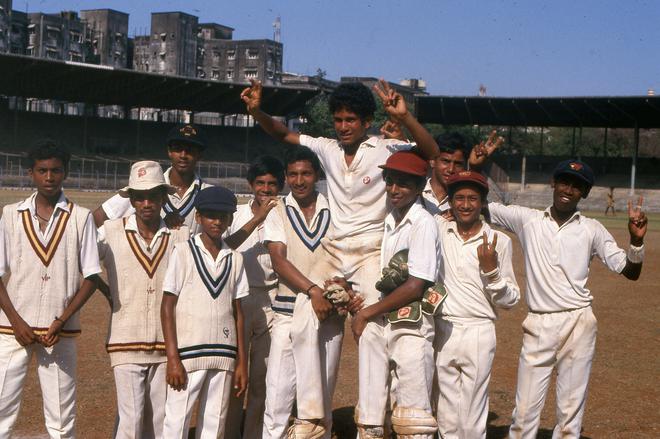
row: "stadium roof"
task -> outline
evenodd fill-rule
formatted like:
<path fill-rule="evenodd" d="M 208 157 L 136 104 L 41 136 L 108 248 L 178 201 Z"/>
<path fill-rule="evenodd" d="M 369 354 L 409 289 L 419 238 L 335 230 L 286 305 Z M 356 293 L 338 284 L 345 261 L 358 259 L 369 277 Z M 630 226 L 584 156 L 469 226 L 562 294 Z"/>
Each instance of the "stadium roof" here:
<path fill-rule="evenodd" d="M 110 105 L 217 112 L 224 114 L 245 114 L 245 106 L 239 96 L 245 85 L 193 78 L 163 75 L 82 63 L 66 62 L 18 55 L 0 54 L 0 94 L 5 95 Z M 300 113 L 306 102 L 317 93 L 317 89 L 306 89 L 287 86 L 264 86 L 262 108 L 268 113 L 282 116 Z"/>
<path fill-rule="evenodd" d="M 423 123 L 434 123 L 450 125 L 475 125 L 565 127 L 654 128 L 660 128 L 660 96 L 598 97 L 469 97 L 447 96 L 421 96 L 416 98 L 416 110 L 418 119 Z"/>

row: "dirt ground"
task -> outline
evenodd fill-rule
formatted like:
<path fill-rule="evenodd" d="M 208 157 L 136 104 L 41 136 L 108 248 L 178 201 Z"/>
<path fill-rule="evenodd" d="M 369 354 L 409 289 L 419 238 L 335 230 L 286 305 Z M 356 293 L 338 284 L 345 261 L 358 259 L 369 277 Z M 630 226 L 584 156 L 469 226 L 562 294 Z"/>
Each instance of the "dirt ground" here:
<path fill-rule="evenodd" d="M 641 279 L 635 283 L 608 271 L 600 261 L 594 260 L 589 285 L 595 297 L 594 307 L 599 323 L 597 350 L 590 383 L 590 391 L 583 427 L 583 438 L 660 438 L 660 392 L 656 382 L 660 369 L 658 312 L 660 306 L 660 232 L 657 225 L 660 215 L 651 217 L 650 230 L 646 239 L 646 258 Z M 95 295 L 82 311 L 82 334 L 78 341 L 78 410 L 77 431 L 80 438 L 110 438 L 112 433 L 115 413 L 115 390 L 108 357 L 104 349 L 108 316 L 107 304 L 100 295 Z M 490 387 L 490 410 L 488 438 L 505 438 L 514 404 L 517 361 L 522 339 L 521 323 L 526 313 L 526 304 L 520 303 L 514 310 L 501 313 L 497 326 L 498 343 Z M 354 438 L 353 411 L 357 396 L 357 367 L 356 346 L 348 331 L 344 341 L 339 382 L 334 401 L 336 434 L 338 438 Z M 39 385 L 33 365 L 28 376 L 15 437 L 26 439 L 45 437 Z M 550 438 L 554 422 L 554 384 L 552 384 L 544 409 L 539 437 Z M 603 221 L 621 245 L 627 247 L 628 238 L 624 217 L 610 218 Z M 97 206 L 108 194 L 68 192 L 71 199 L 89 207 Z M 519 284 L 523 290 L 525 281 L 520 247 L 514 238 L 514 266 Z M 0 197 L 1 205 L 27 197 L 28 192 L 1 190 Z"/>

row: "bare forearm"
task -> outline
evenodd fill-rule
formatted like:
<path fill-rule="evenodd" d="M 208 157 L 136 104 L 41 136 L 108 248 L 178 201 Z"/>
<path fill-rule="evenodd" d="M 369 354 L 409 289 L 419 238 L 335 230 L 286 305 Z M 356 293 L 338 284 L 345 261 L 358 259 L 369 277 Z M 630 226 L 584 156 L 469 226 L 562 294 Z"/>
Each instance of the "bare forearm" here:
<path fill-rule="evenodd" d="M 246 239 L 252 234 L 262 221 L 254 217 L 253 217 L 238 230 L 226 238 L 224 240 L 227 245 L 234 250 L 241 246 Z"/>
<path fill-rule="evenodd" d="M 4 282 L 0 278 L 0 307 L 7 317 L 11 324 L 18 318 L 21 318 L 14 306 L 11 300 L 5 287 Z"/>
<path fill-rule="evenodd" d="M 73 315 L 81 309 L 91 296 L 97 290 L 98 275 L 94 275 L 84 279 L 80 287 L 69 304 L 65 309 L 59 319 L 65 322 Z"/>
<path fill-rule="evenodd" d="M 369 306 L 362 311 L 367 319 L 370 319 L 397 309 L 423 297 L 424 292 L 427 282 L 421 279 L 413 277 L 409 277 L 409 279 L 391 293 L 379 301 Z"/>
<path fill-rule="evenodd" d="M 236 322 L 237 344 L 237 353 L 238 355 L 237 360 L 243 364 L 246 364 L 247 360 L 247 356 L 245 347 L 244 330 L 244 318 L 240 302 L 240 299 L 234 299 L 234 317 Z"/>
<path fill-rule="evenodd" d="M 179 359 L 178 347 L 178 343 L 176 331 L 176 319 L 175 309 L 177 297 L 170 294 L 164 293 L 161 308 L 161 317 L 162 327 L 166 351 L 166 353 L 168 360 Z"/>
<path fill-rule="evenodd" d="M 102 207 L 98 207 L 93 213 L 92 215 L 94 220 L 95 225 L 97 228 L 102 226 L 106 220 L 108 220 L 107 214 L 105 212 Z"/>
<path fill-rule="evenodd" d="M 264 131 L 276 140 L 292 144 L 299 144 L 299 134 L 291 131 L 282 123 L 258 108 L 250 113 L 253 118 L 257 121 Z"/>
<path fill-rule="evenodd" d="M 404 117 L 400 119 L 400 123 L 407 129 L 417 145 L 422 155 L 427 159 L 434 159 L 437 155 L 439 151 L 438 147 L 432 136 L 417 120 L 409 111 Z"/>
<path fill-rule="evenodd" d="M 273 270 L 277 273 L 279 281 L 284 283 L 292 290 L 297 292 L 306 291 L 313 283 L 296 268 L 288 259 L 277 256 L 271 255 L 271 260 L 273 264 Z"/>

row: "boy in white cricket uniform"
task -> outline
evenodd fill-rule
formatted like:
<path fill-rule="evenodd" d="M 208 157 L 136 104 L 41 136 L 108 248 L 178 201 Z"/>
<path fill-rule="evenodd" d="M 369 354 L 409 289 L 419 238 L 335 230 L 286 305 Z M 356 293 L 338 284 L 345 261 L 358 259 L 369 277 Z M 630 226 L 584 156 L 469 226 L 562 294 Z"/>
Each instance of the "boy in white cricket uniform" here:
<path fill-rule="evenodd" d="M 117 392 L 118 418 L 115 435 L 115 439 L 148 438 L 161 438 L 165 411 L 166 392 L 165 371 L 166 357 L 160 315 L 162 296 L 162 285 L 169 258 L 176 243 L 185 241 L 190 237 L 187 226 L 171 231 L 159 215 L 168 194 L 175 190 L 165 182 L 161 166 L 152 160 L 133 163 L 128 186 L 119 191 L 120 196 L 129 198 L 135 213 L 125 218 L 107 221 L 99 229 L 99 254 L 107 271 L 112 310 L 106 348 L 110 356 Z"/>
<path fill-rule="evenodd" d="M 224 243 L 222 236 L 231 222 L 237 199 L 232 192 L 222 187 L 211 187 L 201 191 L 196 200 L 196 218 L 203 231 L 185 242 L 177 244 L 170 259 L 163 285 L 164 293 L 161 310 L 161 317 L 167 354 L 167 377 L 168 389 L 163 437 L 168 439 L 187 438 L 195 400 L 199 399 L 195 438 L 200 439 L 225 438 L 225 425 L 233 379 L 238 396 L 243 393 L 247 384 L 247 359 L 244 347 L 241 301 L 249 293 L 242 256 Z"/>
<path fill-rule="evenodd" d="M 276 293 L 277 279 L 267 249 L 263 243 L 264 229 L 263 223 L 268 213 L 276 204 L 276 198 L 284 183 L 284 167 L 277 158 L 270 156 L 260 156 L 249 166 L 247 178 L 254 196 L 248 203 L 238 206 L 233 222 L 227 231 L 228 236 L 224 239 L 227 245 L 241 253 L 243 257 L 250 293 L 242 302 L 245 319 L 244 326 L 246 346 L 249 360 L 249 381 L 247 395 L 247 403 L 243 423 L 243 399 L 231 398 L 228 418 L 227 437 L 231 439 L 241 438 L 241 426 L 243 437 L 261 438 L 266 392 L 266 374 L 271 335 L 270 334 L 273 322 L 272 300 Z"/>
<path fill-rule="evenodd" d="M 332 231 L 321 241 L 328 257 L 313 270 L 309 279 L 318 284 L 333 276 L 345 277 L 353 286 L 354 290 L 364 296 L 366 304 L 374 303 L 380 297 L 374 286 L 379 277 L 380 255 L 384 219 L 386 215 L 385 188 L 378 167 L 394 152 L 412 147 L 397 140 L 386 140 L 368 136 L 366 131 L 370 128 L 376 106 L 373 96 L 364 85 L 357 83 L 341 84 L 331 95 L 329 105 L 338 139 L 315 138 L 289 131 L 287 127 L 261 111 L 261 84 L 253 81 L 252 86 L 243 91 L 242 96 L 249 112 L 266 132 L 277 139 L 291 144 L 307 146 L 318 155 L 327 177 L 328 195 L 332 221 Z M 409 131 L 424 156 L 429 159 L 437 155 L 437 147 L 432 137 L 408 111 L 401 95 L 391 90 L 385 81 L 380 81 L 380 87 L 373 87 L 382 100 L 389 115 Z M 318 326 L 332 311 L 332 306 L 323 296 L 323 288 L 313 284 L 307 292 L 311 298 L 306 305 L 308 311 L 297 313 L 303 321 L 293 325 L 298 334 L 293 334 L 293 338 L 306 339 L 311 348 L 319 351 Z M 308 399 L 317 403 L 306 405 L 298 403 L 298 413 L 308 420 L 325 418 L 326 409 L 318 401 L 328 400 L 327 390 L 331 396 L 334 389 L 326 389 L 326 396 L 322 387 L 320 360 L 309 366 Z M 329 333 L 342 334 L 342 320 L 333 318 L 327 322 Z M 328 364 L 335 364 L 340 358 L 328 358 Z M 370 323 L 365 330 L 372 331 Z M 368 344 L 362 344 L 365 350 Z"/>
<path fill-rule="evenodd" d="M 359 311 L 353 319 L 352 329 L 360 347 L 367 343 L 371 352 L 368 357 L 363 356 L 365 349 L 360 349 L 359 378 L 359 399 L 356 411 L 356 420 L 360 439 L 384 438 L 384 424 L 389 391 L 390 363 L 394 363 L 394 371 L 397 381 L 394 397 L 395 401 L 392 417 L 392 425 L 399 438 L 432 439 L 437 428 L 432 412 L 430 399 L 434 374 L 433 356 L 434 319 L 432 315 L 422 314 L 417 322 L 389 322 L 386 314 L 421 299 L 427 288 L 436 283 L 439 248 L 436 223 L 432 215 L 424 208 L 420 197 L 428 170 L 428 162 L 412 151 L 402 151 L 391 155 L 381 167 L 389 201 L 393 208 L 386 217 L 380 264 L 382 268 L 387 266 L 392 257 L 399 251 L 408 250 L 408 279 L 387 295 Z M 373 326 L 373 331 L 364 331 L 368 324 Z"/>
<path fill-rule="evenodd" d="M 166 183 L 172 185 L 176 191 L 169 194 L 162 208 L 162 214 L 168 227 L 177 228 L 183 225 L 187 226 L 191 235 L 199 232 L 199 227 L 195 220 L 195 210 L 194 205 L 195 199 L 200 190 L 210 186 L 206 183 L 196 174 L 195 169 L 207 144 L 206 138 L 199 126 L 188 124 L 174 126 L 167 135 L 166 143 L 171 164 L 164 174 Z M 117 194 L 104 202 L 101 206 L 94 211 L 94 217 L 97 228 L 101 226 L 106 220 L 126 217 L 135 212 L 128 199 Z"/>
<path fill-rule="evenodd" d="M 296 376 L 306 373 L 308 369 L 303 362 L 299 368 L 295 367 L 291 330 L 292 318 L 297 296 L 302 296 L 312 283 L 308 278 L 309 273 L 322 256 L 321 240 L 330 227 L 330 212 L 326 198 L 316 190 L 315 185 L 318 180 L 321 169 L 318 157 L 306 147 L 298 146 L 288 151 L 285 157 L 286 181 L 292 191 L 269 214 L 264 223 L 264 241 L 269 252 L 279 283 L 272 307 L 274 316 L 266 382 L 266 395 L 263 438 L 280 439 L 284 437 L 296 396 L 303 402 L 306 396 L 306 389 L 297 386 Z M 325 378 L 329 381 L 329 385 L 333 388 L 336 378 L 336 370 L 331 370 Z M 310 425 L 308 429 L 319 431 L 319 436 L 323 434 L 321 426 Z M 337 342 L 326 346 L 337 351 L 342 348 Z M 297 356 L 301 358 L 308 354 L 318 356 L 319 352 L 303 353 Z M 331 426 L 331 411 L 328 418 L 323 423 Z"/>
<path fill-rule="evenodd" d="M 440 276 L 448 293 L 447 299 L 442 303 L 440 316 L 436 320 L 436 360 L 438 387 L 437 418 L 441 438 L 485 438 L 488 412 L 488 386 L 496 346 L 495 321 L 497 317 L 496 307 L 511 308 L 518 302 L 520 294 L 512 266 L 512 246 L 510 238 L 501 232 L 496 232 L 479 218 L 488 193 L 488 184 L 485 176 L 473 171 L 461 171 L 448 176 L 446 183 L 454 220 L 448 221 L 441 217 L 437 218 L 442 251 L 440 266 Z"/>
<path fill-rule="evenodd" d="M 48 434 L 52 439 L 75 438 L 76 342 L 73 338 L 81 333 L 78 313 L 64 312 L 67 305 L 77 296 L 91 295 L 96 289 L 96 275 L 101 272 L 96 243 L 96 231 L 90 211 L 69 201 L 62 191 L 62 184 L 67 174 L 69 155 L 51 142 L 43 142 L 29 153 L 29 173 L 38 191 L 23 201 L 5 206 L 0 221 L 0 275 L 11 274 L 7 286 L 0 280 L 0 400 L 0 438 L 10 438 L 19 411 L 25 379 L 31 358 L 36 355 L 37 371 L 42 391 L 45 422 Z"/>
<path fill-rule="evenodd" d="M 648 222 L 641 208 L 641 198 L 636 209 L 629 208 L 630 249 L 627 253 L 617 245 L 611 234 L 597 221 L 583 216 L 577 208 L 580 198 L 586 198 L 594 182 L 594 173 L 588 165 L 578 160 L 567 160 L 558 165 L 553 174 L 553 205 L 543 211 L 517 206 L 506 206 L 496 203 L 489 203 L 490 216 L 493 223 L 516 233 L 522 245 L 527 275 L 526 296 L 529 312 L 523 324 L 523 345 L 519 361 L 516 403 L 509 435 L 513 438 L 535 438 L 538 430 L 541 413 L 553 369 L 557 368 L 557 421 L 552 438 L 579 438 L 586 401 L 588 381 L 595 348 L 597 325 L 591 308 L 592 294 L 586 286 L 591 260 L 596 255 L 611 270 L 635 281 L 640 276 L 644 251 L 643 241 Z"/>

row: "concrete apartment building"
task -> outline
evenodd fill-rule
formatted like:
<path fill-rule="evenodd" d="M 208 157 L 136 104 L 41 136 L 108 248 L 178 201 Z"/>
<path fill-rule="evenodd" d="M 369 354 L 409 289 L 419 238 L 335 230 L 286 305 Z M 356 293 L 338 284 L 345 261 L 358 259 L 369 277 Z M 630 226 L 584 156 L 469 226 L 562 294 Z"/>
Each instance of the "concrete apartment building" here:
<path fill-rule="evenodd" d="M 91 51 L 94 58 L 93 63 L 121 68 L 129 68 L 129 49 L 128 26 L 129 14 L 111 9 L 95 9 L 93 10 L 80 10 L 80 18 L 86 23 L 89 33 Z"/>
<path fill-rule="evenodd" d="M 136 36 L 134 43 L 134 53 L 133 66 L 135 70 L 162 74 L 193 77 L 197 76 L 197 47 L 198 17 L 181 12 L 160 12 L 151 14 L 151 30 L 149 36 Z"/>

